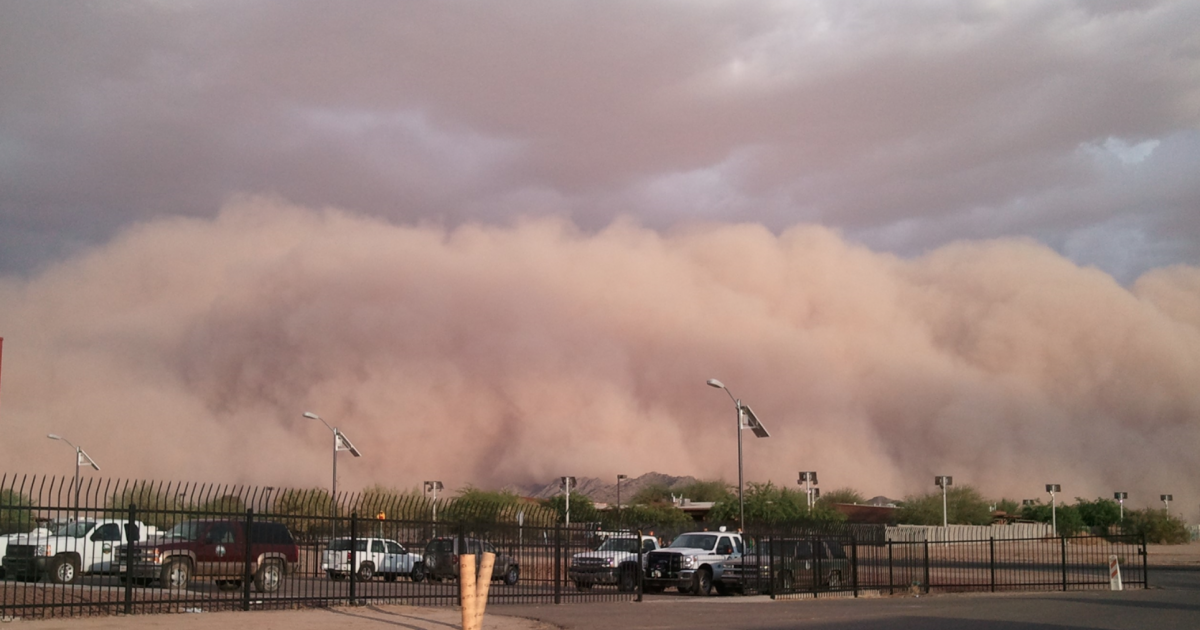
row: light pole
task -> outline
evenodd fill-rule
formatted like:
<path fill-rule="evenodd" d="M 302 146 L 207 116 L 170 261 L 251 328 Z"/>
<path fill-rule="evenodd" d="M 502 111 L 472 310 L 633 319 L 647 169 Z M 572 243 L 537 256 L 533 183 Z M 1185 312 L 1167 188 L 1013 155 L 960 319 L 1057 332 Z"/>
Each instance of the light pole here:
<path fill-rule="evenodd" d="M 617 503 L 618 525 L 622 524 L 621 523 L 621 501 L 620 499 L 621 481 L 628 478 L 623 474 L 617 474 Z"/>
<path fill-rule="evenodd" d="M 49 439 L 62 441 L 74 449 L 76 453 L 75 461 L 74 488 L 75 518 L 77 522 L 79 518 L 79 506 L 80 484 L 79 477 L 81 464 L 82 466 L 85 462 L 98 472 L 100 468 L 94 460 L 80 447 L 75 445 L 65 438 L 55 434 L 47 434 Z"/>
<path fill-rule="evenodd" d="M 800 472 L 797 483 L 805 486 L 806 501 L 808 509 L 811 513 L 814 503 L 813 486 L 818 484 L 816 471 L 808 471 L 806 472 Z"/>
<path fill-rule="evenodd" d="M 437 495 L 439 490 L 443 489 L 443 482 L 434 480 L 436 481 L 424 481 L 424 493 L 427 498 L 431 492 L 433 496 L 432 503 L 432 513 L 434 524 L 434 535 L 436 535 L 437 509 Z"/>
<path fill-rule="evenodd" d="M 571 476 L 564 476 L 560 478 L 560 486 L 565 492 L 565 524 L 569 529 L 570 519 L 570 494 L 572 486 L 574 486 L 576 481 L 575 477 Z"/>
<path fill-rule="evenodd" d="M 323 418 L 313 412 L 304 412 L 302 417 L 320 420 L 333 434 L 334 439 L 333 446 L 331 513 L 332 518 L 331 525 L 331 538 L 336 538 L 337 498 L 337 452 L 344 450 L 349 451 L 355 457 L 361 457 L 361 453 L 354 446 L 345 434 L 335 427 L 330 426 Z"/>
<path fill-rule="evenodd" d="M 948 524 L 947 519 L 947 488 L 953 484 L 953 476 L 935 476 L 935 485 L 939 486 L 942 490 L 943 496 L 943 528 L 947 527 Z"/>
<path fill-rule="evenodd" d="M 1169 504 L 1173 499 L 1173 495 L 1169 494 L 1164 494 L 1160 496 L 1160 500 L 1164 503 L 1164 509 L 1169 511 Z"/>
<path fill-rule="evenodd" d="M 1058 532 L 1056 522 L 1056 493 L 1061 492 L 1061 486 L 1058 484 L 1046 484 L 1046 490 L 1050 495 L 1052 503 L 1052 529 L 1056 535 Z"/>
<path fill-rule="evenodd" d="M 738 487 L 739 509 L 739 532 L 745 534 L 744 517 L 743 472 L 742 439 L 742 430 L 750 428 L 758 438 L 768 438 L 769 434 L 748 405 L 743 405 L 739 399 L 735 398 L 724 384 L 716 379 L 708 379 L 707 384 L 712 387 L 723 389 L 735 403 L 737 418 L 738 452 Z"/>
<path fill-rule="evenodd" d="M 1127 492 L 1114 492 L 1114 499 L 1119 503 L 1120 521 L 1123 521 L 1123 503 L 1127 496 Z"/>

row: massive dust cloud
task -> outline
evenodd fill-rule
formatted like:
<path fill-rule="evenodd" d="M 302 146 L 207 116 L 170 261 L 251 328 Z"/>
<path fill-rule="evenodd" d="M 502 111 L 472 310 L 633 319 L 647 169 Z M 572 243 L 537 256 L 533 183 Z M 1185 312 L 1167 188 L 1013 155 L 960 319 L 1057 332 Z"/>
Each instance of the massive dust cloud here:
<path fill-rule="evenodd" d="M 109 243 L 29 277 L 0 279 L 0 336 L 4 336 L 0 456 L 6 472 L 70 475 L 73 463 L 65 448 L 44 438 L 49 431 L 71 437 L 101 463 L 103 476 L 325 487 L 330 475 L 331 433 L 300 414 L 311 410 L 347 432 L 365 456 L 339 460 L 340 487 L 354 489 L 377 483 L 406 490 L 427 479 L 491 488 L 570 475 L 610 478 L 653 471 L 737 481 L 735 407 L 723 392 L 704 386 L 707 378 L 718 378 L 755 410 L 773 435 L 767 440 L 746 435 L 746 479 L 794 486 L 797 470 L 819 470 L 823 487 L 894 496 L 931 489 L 934 474 L 949 474 L 993 497 L 1041 498 L 1044 483 L 1061 483 L 1064 495 L 1091 498 L 1126 489 L 1133 505 L 1152 505 L 1160 492 L 1195 498 L 1200 425 L 1200 268 L 1176 267 L 1151 272 L 1129 287 L 1028 240 L 956 243 L 911 260 L 872 252 L 824 228 L 800 225 L 776 235 L 758 225 L 703 224 L 663 233 L 621 220 L 594 234 L 550 218 L 497 226 L 394 225 L 336 210 L 300 208 L 275 199 L 243 198 L 230 203 L 216 219 L 160 219 L 130 229 Z"/>

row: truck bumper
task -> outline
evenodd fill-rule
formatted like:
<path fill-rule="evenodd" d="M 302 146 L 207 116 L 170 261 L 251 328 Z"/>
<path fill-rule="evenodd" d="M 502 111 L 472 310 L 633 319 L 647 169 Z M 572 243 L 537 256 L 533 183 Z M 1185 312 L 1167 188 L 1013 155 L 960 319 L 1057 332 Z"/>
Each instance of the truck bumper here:
<path fill-rule="evenodd" d="M 42 556 L 38 556 L 31 558 L 20 558 L 4 557 L 3 562 L 4 572 L 6 576 L 39 576 L 46 571 L 50 557 Z"/>
<path fill-rule="evenodd" d="M 617 584 L 617 569 L 610 567 L 597 567 L 595 568 L 569 568 L 568 573 L 569 580 L 576 582 L 595 584 Z"/>
<path fill-rule="evenodd" d="M 163 565 L 150 563 L 135 563 L 127 570 L 122 564 L 117 571 L 121 576 L 126 576 L 138 579 L 158 579 L 161 575 Z"/>

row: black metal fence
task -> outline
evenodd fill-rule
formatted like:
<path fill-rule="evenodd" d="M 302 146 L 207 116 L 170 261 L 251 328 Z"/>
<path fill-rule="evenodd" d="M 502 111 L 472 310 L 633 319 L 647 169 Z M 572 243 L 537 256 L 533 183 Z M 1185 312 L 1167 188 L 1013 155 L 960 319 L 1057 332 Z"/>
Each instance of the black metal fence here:
<path fill-rule="evenodd" d="M 951 542 L 903 542 L 883 540 L 881 535 L 868 535 L 866 543 L 854 534 L 834 529 L 800 528 L 787 531 L 773 531 L 753 535 L 743 566 L 734 566 L 730 578 L 735 581 L 741 576 L 743 591 L 781 596 L 813 596 L 828 593 L 843 593 L 856 596 L 865 589 L 889 595 L 904 593 L 1109 589 L 1111 585 L 1110 563 L 1115 558 L 1123 587 L 1147 588 L 1147 570 L 1144 538 L 1118 535 L 1005 539 L 992 538 Z"/>
<path fill-rule="evenodd" d="M 475 503 L 378 492 L 340 494 L 335 500 L 325 491 L 91 479 L 77 487 L 71 478 L 0 476 L 0 554 L 4 573 L 0 585 L 0 619 L 325 606 L 353 603 L 389 603 L 434 606 L 459 604 L 456 555 L 494 551 L 498 558 L 488 599 L 490 604 L 620 601 L 643 597 L 637 584 L 571 580 L 571 557 L 594 549 L 600 541 L 592 525 L 560 526 L 555 512 L 527 502 Z M 720 591 L 788 598 L 836 594 L 976 591 L 1109 589 L 1109 559 L 1116 557 L 1126 587 L 1147 586 L 1145 541 L 1121 536 L 939 542 L 888 542 L 884 527 L 849 525 L 751 528 L 743 559 L 708 568 Z M 696 527 L 644 528 L 664 543 Z"/>
<path fill-rule="evenodd" d="M 595 531 L 582 524 L 567 528 L 555 523 L 556 514 L 533 503 L 472 504 L 414 496 L 339 495 L 335 508 L 327 493 L 251 487 L 93 480 L 76 491 L 70 478 L 0 477 L 0 528 L 4 576 L 0 584 L 0 618 L 23 618 L 325 606 L 352 603 L 394 603 L 435 606 L 459 604 L 456 555 L 494 550 L 498 561 L 488 600 L 490 604 L 630 600 L 634 594 L 603 583 L 579 590 L 568 578 L 571 556 L 596 548 Z M 287 527 L 286 539 L 263 537 L 281 526 Z M 426 548 L 448 550 L 447 554 L 426 555 Z"/>

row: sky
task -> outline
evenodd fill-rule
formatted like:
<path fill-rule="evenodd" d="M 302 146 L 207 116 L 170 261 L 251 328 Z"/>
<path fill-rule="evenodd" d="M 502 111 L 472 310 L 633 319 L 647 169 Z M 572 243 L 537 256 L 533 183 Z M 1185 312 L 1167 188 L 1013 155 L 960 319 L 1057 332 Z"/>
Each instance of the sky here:
<path fill-rule="evenodd" d="M 0 316 L 3 356 L 0 461 L 6 471 L 66 474 L 71 460 L 43 435 L 54 431 L 84 445 L 111 476 L 317 486 L 328 482 L 329 431 L 299 414 L 313 410 L 344 430 L 366 454 L 339 467 L 342 487 L 413 487 L 428 478 L 487 487 L 573 476 L 662 473 L 737 480 L 732 401 L 703 382 L 718 377 L 761 416 L 774 437 L 747 442 L 747 479 L 793 485 L 797 470 L 819 470 L 823 484 L 897 496 L 932 489 L 932 475 L 949 474 L 992 495 L 1036 499 L 1052 481 L 1085 498 L 1129 490 L 1132 503 L 1154 504 L 1161 492 L 1196 505 L 1200 403 L 1200 3 L 1163 1 L 774 1 L 484 2 L 124 1 L 61 3 L 0 0 Z"/>

